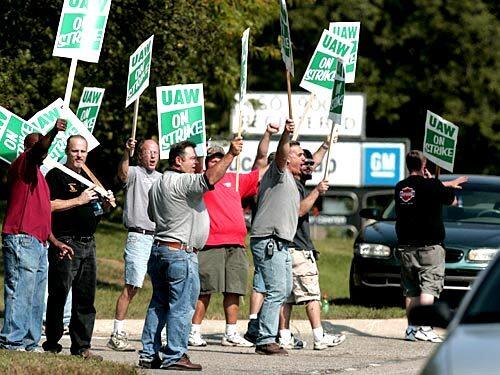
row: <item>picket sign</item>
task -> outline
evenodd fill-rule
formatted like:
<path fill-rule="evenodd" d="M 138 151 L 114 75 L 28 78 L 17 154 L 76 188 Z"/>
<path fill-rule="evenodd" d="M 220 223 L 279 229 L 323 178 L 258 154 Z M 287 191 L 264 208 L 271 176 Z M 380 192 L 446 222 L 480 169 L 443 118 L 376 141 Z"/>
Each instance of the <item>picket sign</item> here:
<path fill-rule="evenodd" d="M 332 120 L 332 126 L 330 136 L 330 145 L 327 152 L 327 160 L 329 160 L 330 152 L 336 129 L 337 124 L 340 125 L 342 116 L 343 104 L 345 93 L 345 66 L 343 60 L 339 58 L 337 61 L 337 65 L 336 70 L 335 79 L 330 107 L 329 115 L 329 119 Z M 324 176 L 324 180 L 328 180 L 329 172 L 330 163 L 327 163 Z"/>
<path fill-rule="evenodd" d="M 355 79 L 355 74 L 356 70 L 358 49 L 359 42 L 360 26 L 360 22 L 331 22 L 329 26 L 329 31 L 346 39 L 350 41 L 351 47 L 350 56 L 344 60 L 346 73 L 345 78 L 345 83 L 354 83 Z"/>
<path fill-rule="evenodd" d="M 157 99 L 157 106 L 159 137 L 160 159 L 167 159 L 168 157 L 171 145 L 183 141 L 188 140 L 196 144 L 195 150 L 198 157 L 206 155 L 206 141 L 205 126 L 204 105 L 203 84 L 183 84 L 168 86 L 156 87 Z"/>
<path fill-rule="evenodd" d="M 247 72 L 248 50 L 248 43 L 250 28 L 247 28 L 244 32 L 242 38 L 241 68 L 240 77 L 240 95 L 238 108 L 239 110 L 239 116 L 238 137 L 241 137 L 242 133 L 242 105 L 244 101 L 246 96 L 247 82 Z M 236 184 L 235 190 L 239 192 L 239 178 L 241 170 L 241 162 L 240 155 L 238 155 L 237 158 Z"/>
<path fill-rule="evenodd" d="M 290 35 L 290 29 L 289 25 L 288 14 L 285 0 L 280 0 L 280 19 L 281 41 L 281 50 L 282 58 L 285 64 L 286 70 L 286 75 L 288 98 L 288 110 L 289 118 L 292 119 L 293 115 L 291 97 L 291 76 L 294 76 L 294 68 L 292 46 Z"/>
<path fill-rule="evenodd" d="M 425 126 L 425 131 L 423 149 L 424 156 L 438 166 L 447 170 L 453 172 L 459 128 L 454 124 L 435 114 L 430 111 L 427 111 Z M 437 169 L 436 176 L 439 176 L 439 169 Z"/>
<path fill-rule="evenodd" d="M 0 106 L 0 159 L 10 164 L 24 151 L 24 138 L 29 134 L 35 132 L 40 132 L 39 128 L 33 126 L 20 117 Z"/>
<path fill-rule="evenodd" d="M 101 88 L 91 87 L 85 87 L 82 93 L 80 100 L 79 105 L 76 112 L 76 115 L 80 120 L 86 126 L 90 133 L 93 133 L 94 129 L 105 90 Z"/>
<path fill-rule="evenodd" d="M 152 58 L 152 54 L 154 35 L 152 35 L 138 47 L 134 53 L 129 57 L 129 65 L 127 85 L 126 108 L 134 101 L 134 110 L 132 134 L 131 138 L 135 140 L 139 106 L 139 99 L 141 95 L 149 85 L 150 73 Z M 132 157 L 134 153 L 134 148 L 130 152 L 130 156 Z"/>

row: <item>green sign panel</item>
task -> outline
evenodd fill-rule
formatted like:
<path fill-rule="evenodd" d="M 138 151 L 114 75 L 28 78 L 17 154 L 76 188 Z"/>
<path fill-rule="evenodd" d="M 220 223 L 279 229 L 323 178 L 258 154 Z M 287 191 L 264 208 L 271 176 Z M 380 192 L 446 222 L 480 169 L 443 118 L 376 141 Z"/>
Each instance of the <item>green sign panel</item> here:
<path fill-rule="evenodd" d="M 24 151 L 24 138 L 30 133 L 39 131 L 38 129 L 34 128 L 24 120 L 2 107 L 0 107 L 0 159 L 10 164 Z"/>
<path fill-rule="evenodd" d="M 343 105 L 345 93 L 345 69 L 344 65 L 341 60 L 337 60 L 336 67 L 336 72 L 333 92 L 330 107 L 329 115 L 329 119 L 333 121 L 334 124 L 341 124 Z"/>
<path fill-rule="evenodd" d="M 280 18 L 281 40 L 281 50 L 282 58 L 285 64 L 287 71 L 294 77 L 294 67 L 293 60 L 292 45 L 290 35 L 290 30 L 287 9 L 285 0 L 280 0 Z"/>
<path fill-rule="evenodd" d="M 300 86 L 306 90 L 316 95 L 321 98 L 330 98 L 333 87 L 336 74 L 337 64 L 338 59 L 346 60 L 350 54 L 351 46 L 349 41 L 329 32 L 328 30 L 324 30 L 314 53 L 311 59 L 301 82 Z"/>
<path fill-rule="evenodd" d="M 197 156 L 201 156 L 206 154 L 206 141 L 205 128 L 204 105 L 203 84 L 188 84 L 184 85 L 178 85 L 157 87 L 157 104 L 158 122 L 160 145 L 160 159 L 167 159 L 171 145 L 187 140 L 195 143 Z"/>
<path fill-rule="evenodd" d="M 81 96 L 78 108 L 76 112 L 76 115 L 81 122 L 85 125 L 90 133 L 93 133 L 96 121 L 102 101 L 105 90 L 101 88 L 89 87 L 85 87 Z"/>
<path fill-rule="evenodd" d="M 53 52 L 53 56 L 72 58 L 94 63 L 98 62 L 101 49 L 104 37 L 106 25 L 111 4 L 111 0 L 64 0 L 63 6 L 54 47 Z"/>
<path fill-rule="evenodd" d="M 424 140 L 423 151 L 425 157 L 437 165 L 453 173 L 455 155 L 459 129 L 456 125 L 429 111 L 427 111 Z"/>
<path fill-rule="evenodd" d="M 355 81 L 355 77 L 357 58 L 359 40 L 360 26 L 360 22 L 332 22 L 329 26 L 329 31 L 345 39 L 349 40 L 352 48 L 351 49 L 349 56 L 345 61 L 346 79 L 346 83 L 352 83 Z"/>
<path fill-rule="evenodd" d="M 27 121 L 35 128 L 38 128 L 42 134 L 45 134 L 53 128 L 57 119 L 62 118 L 67 120 L 66 132 L 59 132 L 53 141 L 47 156 L 56 161 L 60 161 L 65 155 L 66 140 L 69 136 L 78 134 L 82 136 L 87 140 L 89 152 L 99 145 L 99 143 L 95 137 L 91 134 L 87 128 L 69 108 L 63 108 L 63 100 L 59 98 L 46 108 L 38 112 L 31 118 Z"/>
<path fill-rule="evenodd" d="M 247 70 L 248 50 L 248 46 L 249 34 L 250 28 L 247 28 L 244 32 L 242 38 L 242 45 L 241 62 L 240 85 L 240 103 L 243 103 L 246 95 L 247 83 Z"/>
<path fill-rule="evenodd" d="M 152 36 L 142 43 L 130 57 L 129 62 L 129 68 L 127 86 L 126 108 L 132 103 L 139 98 L 139 97 L 149 85 L 150 71 L 152 56 L 152 51 L 154 35 Z"/>

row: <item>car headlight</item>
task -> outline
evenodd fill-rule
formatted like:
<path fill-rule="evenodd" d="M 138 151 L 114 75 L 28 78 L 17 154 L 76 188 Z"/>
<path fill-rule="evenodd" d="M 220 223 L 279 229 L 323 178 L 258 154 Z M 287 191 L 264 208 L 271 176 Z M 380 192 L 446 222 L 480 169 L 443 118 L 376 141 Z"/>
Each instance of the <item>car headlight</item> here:
<path fill-rule="evenodd" d="M 356 253 L 363 257 L 370 258 L 368 257 L 379 258 L 386 258 L 390 257 L 391 253 L 390 247 L 380 244 L 360 243 L 356 245 Z"/>
<path fill-rule="evenodd" d="M 499 250 L 500 249 L 481 248 L 476 249 L 470 250 L 467 256 L 467 260 L 473 262 L 488 262 L 493 259 L 496 254 Z"/>

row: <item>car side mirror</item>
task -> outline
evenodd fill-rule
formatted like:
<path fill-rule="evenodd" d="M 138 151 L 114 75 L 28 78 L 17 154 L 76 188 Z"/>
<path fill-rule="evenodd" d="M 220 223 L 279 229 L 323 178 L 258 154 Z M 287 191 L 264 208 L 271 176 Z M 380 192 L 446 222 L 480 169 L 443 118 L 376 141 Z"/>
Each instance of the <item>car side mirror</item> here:
<path fill-rule="evenodd" d="M 409 315 L 409 320 L 413 325 L 420 326 L 431 326 L 435 327 L 446 328 L 451 321 L 454 315 L 452 311 L 446 303 L 442 302 L 440 302 L 430 305 L 421 305 L 417 306 L 410 310 Z"/>
<path fill-rule="evenodd" d="M 374 208 L 365 208 L 360 210 L 359 214 L 362 218 L 367 219 L 380 220 L 381 216 L 381 212 L 380 209 Z"/>

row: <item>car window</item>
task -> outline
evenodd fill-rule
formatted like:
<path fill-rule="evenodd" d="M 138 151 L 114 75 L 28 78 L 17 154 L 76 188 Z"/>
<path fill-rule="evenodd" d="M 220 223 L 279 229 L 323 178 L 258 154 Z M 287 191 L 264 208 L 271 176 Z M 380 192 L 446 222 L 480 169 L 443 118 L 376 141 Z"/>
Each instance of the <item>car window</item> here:
<path fill-rule="evenodd" d="M 478 186 L 473 189 L 464 189 L 456 192 L 457 199 L 454 205 L 443 207 L 443 220 L 446 222 L 465 222 L 491 224 L 500 225 L 500 192 L 492 191 L 480 190 Z M 388 220 L 395 220 L 395 205 L 393 200 L 383 213 L 382 218 Z"/>
<path fill-rule="evenodd" d="M 485 278 L 469 304 L 464 315 L 463 315 L 461 323 L 466 324 L 496 323 L 500 323 L 500 298 L 498 298 L 498 292 L 500 289 L 500 263 L 497 258 L 497 261 L 492 263 L 490 273 L 489 271 L 486 278 Z"/>
<path fill-rule="evenodd" d="M 322 214 L 331 215 L 351 215 L 355 213 L 358 207 L 358 200 L 356 194 L 348 194 L 344 195 L 323 196 L 321 202 L 319 202 L 320 210 Z"/>

